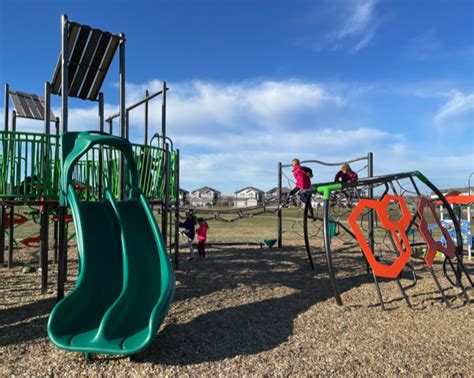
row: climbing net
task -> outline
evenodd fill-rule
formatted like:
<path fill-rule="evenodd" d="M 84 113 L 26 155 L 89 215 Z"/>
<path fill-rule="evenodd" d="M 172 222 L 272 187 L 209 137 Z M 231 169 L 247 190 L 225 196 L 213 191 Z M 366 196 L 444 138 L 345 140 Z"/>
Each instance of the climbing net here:
<path fill-rule="evenodd" d="M 349 189 L 331 193 L 330 210 L 330 219 L 332 226 L 332 236 L 340 239 L 344 242 L 348 242 L 352 239 L 346 227 L 339 221 L 347 216 L 355 201 L 367 192 L 362 189 Z M 305 238 L 305 218 L 304 211 L 305 205 L 301 201 L 299 195 L 299 191 L 293 189 L 283 198 L 280 208 L 293 208 L 297 211 L 293 216 L 284 218 L 289 218 L 290 222 L 281 222 L 286 226 L 282 228 L 282 234 L 294 234 L 301 238 Z M 341 165 L 351 163 L 353 171 L 360 175 L 364 175 L 364 171 L 368 171 L 368 155 L 343 162 L 336 163 L 313 160 L 302 161 L 301 164 L 312 168 L 316 177 L 326 176 L 333 177 Z M 322 229 L 323 197 L 318 193 L 314 193 L 311 198 L 311 205 L 313 217 L 308 232 L 312 239 L 318 242 L 322 245 L 323 238 Z M 290 171 L 291 165 L 284 165 L 281 174 L 282 178 L 290 188 L 295 188 L 296 183 Z"/>

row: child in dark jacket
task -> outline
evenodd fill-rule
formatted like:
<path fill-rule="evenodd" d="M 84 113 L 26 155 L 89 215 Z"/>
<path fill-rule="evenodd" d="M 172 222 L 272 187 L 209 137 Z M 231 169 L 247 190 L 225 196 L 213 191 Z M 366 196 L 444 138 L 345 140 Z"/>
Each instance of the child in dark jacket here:
<path fill-rule="evenodd" d="M 198 220 L 199 228 L 197 229 L 198 241 L 198 253 L 199 257 L 205 257 L 205 245 L 207 238 L 207 232 L 209 228 L 209 227 L 207 223 L 203 218 L 199 218 Z"/>
<path fill-rule="evenodd" d="M 354 182 L 358 180 L 358 176 L 356 172 L 353 172 L 349 164 L 348 165 L 347 163 L 342 166 L 340 171 L 336 174 L 334 181 L 337 182 Z"/>
<path fill-rule="evenodd" d="M 186 218 L 184 222 L 180 222 L 179 225 L 180 227 L 184 228 L 184 232 L 183 230 L 182 233 L 187 239 L 188 247 L 189 247 L 191 256 L 190 255 L 190 260 L 194 260 L 195 258 L 194 250 L 193 245 L 193 241 L 195 236 L 195 232 L 196 218 L 193 211 L 189 210 L 186 214 Z"/>

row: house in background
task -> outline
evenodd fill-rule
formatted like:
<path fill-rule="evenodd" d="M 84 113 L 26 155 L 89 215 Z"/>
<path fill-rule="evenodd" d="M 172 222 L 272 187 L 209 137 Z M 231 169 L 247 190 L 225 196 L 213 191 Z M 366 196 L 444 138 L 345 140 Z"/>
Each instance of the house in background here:
<path fill-rule="evenodd" d="M 265 192 L 252 186 L 248 186 L 235 192 L 235 206 L 240 208 L 244 207 L 248 207 L 262 205 L 264 200 Z"/>
<path fill-rule="evenodd" d="M 181 188 L 179 190 L 179 198 L 180 206 L 184 206 L 188 204 L 189 204 L 189 191 L 185 190 Z"/>
<path fill-rule="evenodd" d="M 265 201 L 266 205 L 272 205 L 277 206 L 278 204 L 278 187 L 274 187 L 266 192 L 265 197 Z M 290 188 L 286 187 L 282 187 L 282 200 L 286 198 L 290 192 L 291 190 Z"/>
<path fill-rule="evenodd" d="M 206 186 L 192 191 L 190 195 L 189 201 L 191 206 L 196 207 L 214 207 L 217 203 L 221 196 L 221 192 L 212 188 Z"/>

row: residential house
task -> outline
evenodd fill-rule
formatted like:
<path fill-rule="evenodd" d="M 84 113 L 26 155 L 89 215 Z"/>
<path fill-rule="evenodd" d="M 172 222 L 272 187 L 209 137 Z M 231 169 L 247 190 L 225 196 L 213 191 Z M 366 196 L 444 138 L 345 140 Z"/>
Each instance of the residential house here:
<path fill-rule="evenodd" d="M 188 204 L 189 204 L 189 191 L 185 190 L 181 188 L 179 190 L 179 198 L 180 206 L 184 206 Z"/>
<path fill-rule="evenodd" d="M 190 202 L 191 206 L 196 207 L 215 207 L 218 201 L 221 196 L 221 192 L 212 188 L 206 186 L 195 190 L 191 192 L 190 197 Z"/>
<path fill-rule="evenodd" d="M 274 187 L 266 192 L 265 195 L 265 203 L 268 205 L 272 206 L 277 206 L 278 204 L 278 187 Z M 291 190 L 290 188 L 286 187 L 282 187 L 282 200 L 288 196 L 288 195 Z"/>
<path fill-rule="evenodd" d="M 265 192 L 252 186 L 248 186 L 239 190 L 235 192 L 235 206 L 240 208 L 247 207 L 262 205 L 264 200 Z"/>

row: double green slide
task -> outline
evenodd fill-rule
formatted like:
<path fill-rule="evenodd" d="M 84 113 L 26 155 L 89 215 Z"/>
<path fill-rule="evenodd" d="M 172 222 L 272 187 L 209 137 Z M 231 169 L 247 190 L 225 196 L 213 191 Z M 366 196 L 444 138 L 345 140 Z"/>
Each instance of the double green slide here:
<path fill-rule="evenodd" d="M 80 269 L 75 288 L 63 299 L 57 303 L 50 315 L 48 323 L 48 335 L 52 342 L 61 349 L 78 352 L 131 355 L 139 352 L 149 346 L 168 311 L 175 289 L 175 278 L 160 231 L 148 203 L 138 187 L 138 172 L 131 145 L 127 140 L 109 135 L 93 132 L 70 132 L 63 134 L 61 141 L 62 170 L 61 185 L 61 204 L 71 208 L 76 232 Z M 78 161 L 94 147 L 101 147 L 118 149 L 125 158 L 127 170 L 127 199 L 117 202 L 109 191 L 105 191 L 105 199 L 94 202 L 87 202 L 79 199 L 72 184 L 73 170 Z"/>

